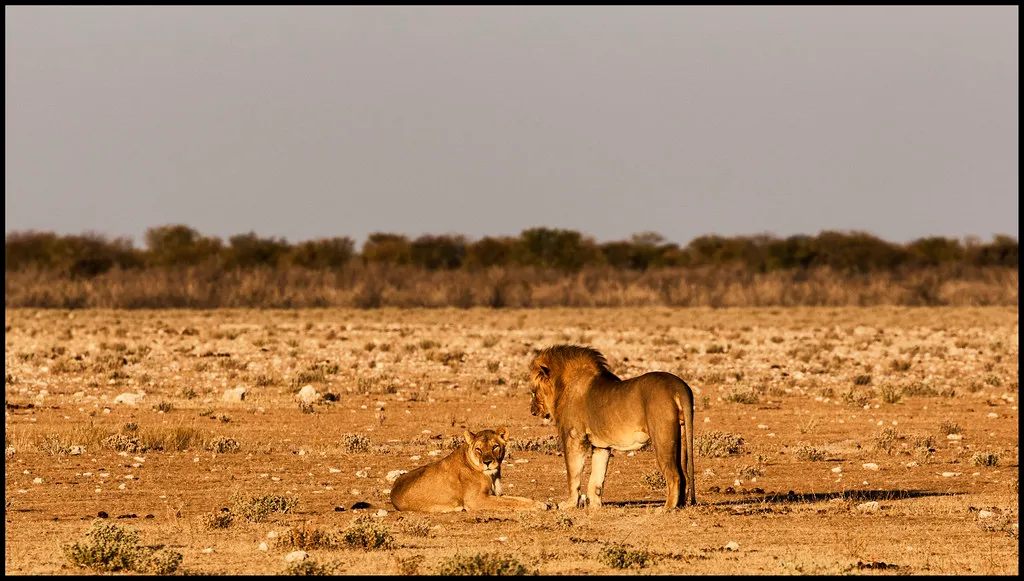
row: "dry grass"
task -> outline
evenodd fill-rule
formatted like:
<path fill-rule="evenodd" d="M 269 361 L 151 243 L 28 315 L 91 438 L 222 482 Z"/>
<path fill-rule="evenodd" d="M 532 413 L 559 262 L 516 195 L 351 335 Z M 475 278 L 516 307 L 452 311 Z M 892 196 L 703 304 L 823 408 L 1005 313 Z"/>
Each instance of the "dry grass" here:
<path fill-rule="evenodd" d="M 427 574 L 490 571 L 594 575 L 625 572 L 648 574 L 1017 574 L 1017 308 L 766 308 L 750 309 L 322 310 L 126 311 L 6 310 L 6 573 L 57 574 L 76 572 L 60 547 L 79 543 L 80 564 L 99 554 L 82 535 L 93 518 L 132 529 L 143 542 L 123 546 L 166 551 L 164 561 L 138 566 L 148 572 L 177 563 L 176 572 L 204 574 Z M 697 403 L 695 455 L 697 506 L 661 515 L 665 484 L 653 449 L 614 453 L 604 491 L 604 506 L 598 511 L 474 512 L 422 515 L 396 512 L 388 500 L 395 473 L 438 460 L 460 444 L 463 430 L 507 426 L 511 434 L 502 478 L 506 493 L 555 503 L 566 498 L 564 460 L 555 428 L 530 415 L 527 363 L 537 348 L 561 342 L 582 342 L 602 350 L 620 378 L 656 369 L 676 372 L 692 386 Z M 304 373 L 322 396 L 312 414 L 301 413 L 293 390 Z M 307 550 L 311 559 L 288 565 L 282 558 L 291 550 Z M 120 393 L 145 394 L 139 405 L 112 403 Z M 245 386 L 245 401 L 229 401 L 223 392 Z M 856 507 L 878 501 L 876 513 Z"/>

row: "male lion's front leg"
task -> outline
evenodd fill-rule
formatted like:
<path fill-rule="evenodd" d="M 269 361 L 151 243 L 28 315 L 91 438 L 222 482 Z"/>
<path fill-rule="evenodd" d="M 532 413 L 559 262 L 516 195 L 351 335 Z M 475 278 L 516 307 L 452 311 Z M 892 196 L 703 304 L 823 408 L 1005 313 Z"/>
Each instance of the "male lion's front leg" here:
<path fill-rule="evenodd" d="M 581 495 L 581 478 L 585 460 L 586 453 L 582 441 L 567 439 L 565 443 L 565 457 L 569 489 L 569 499 L 558 504 L 558 509 L 563 510 L 570 508 L 582 508 L 584 504 L 584 499 Z"/>
<path fill-rule="evenodd" d="M 607 448 L 594 448 L 592 454 L 591 473 L 588 485 L 587 500 L 591 508 L 599 508 L 602 504 L 603 485 L 606 475 L 607 467 L 611 450 Z"/>

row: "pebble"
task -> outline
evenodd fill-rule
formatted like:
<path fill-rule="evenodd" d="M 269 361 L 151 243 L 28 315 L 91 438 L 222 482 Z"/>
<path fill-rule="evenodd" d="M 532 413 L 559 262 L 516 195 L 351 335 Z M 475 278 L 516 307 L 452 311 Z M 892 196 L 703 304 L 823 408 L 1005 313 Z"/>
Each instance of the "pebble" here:
<path fill-rule="evenodd" d="M 879 470 L 879 466 L 875 463 L 865 463 L 861 466 L 866 470 L 870 470 L 875 471 Z"/>
<path fill-rule="evenodd" d="M 738 551 L 739 549 L 739 545 L 738 543 L 734 541 L 730 541 L 724 546 L 725 550 L 732 551 Z"/>

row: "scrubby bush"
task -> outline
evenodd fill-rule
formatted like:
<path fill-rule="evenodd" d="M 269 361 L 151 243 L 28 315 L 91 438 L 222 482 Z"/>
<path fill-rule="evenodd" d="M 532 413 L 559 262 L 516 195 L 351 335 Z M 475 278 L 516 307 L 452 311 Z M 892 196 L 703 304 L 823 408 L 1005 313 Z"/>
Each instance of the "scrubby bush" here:
<path fill-rule="evenodd" d="M 528 575 L 536 573 L 509 554 L 490 553 L 485 552 L 469 555 L 458 554 L 443 561 L 435 573 L 440 576 L 497 576 Z"/>
<path fill-rule="evenodd" d="M 74 566 L 85 567 L 102 572 L 128 571 L 166 575 L 174 572 L 179 568 L 182 558 L 182 554 L 166 550 L 159 550 L 138 545 L 138 532 L 113 523 L 98 520 L 93 522 L 91 529 L 85 533 L 83 541 L 61 546 L 64 556 Z"/>
<path fill-rule="evenodd" d="M 718 431 L 714 431 L 695 437 L 694 444 L 697 455 L 707 457 L 723 457 L 739 453 L 744 440 L 742 436 L 735 434 Z"/>
<path fill-rule="evenodd" d="M 598 556 L 598 561 L 609 567 L 617 569 L 638 568 L 644 568 L 654 564 L 654 557 L 646 551 L 635 550 L 619 545 L 610 545 L 602 549 Z"/>

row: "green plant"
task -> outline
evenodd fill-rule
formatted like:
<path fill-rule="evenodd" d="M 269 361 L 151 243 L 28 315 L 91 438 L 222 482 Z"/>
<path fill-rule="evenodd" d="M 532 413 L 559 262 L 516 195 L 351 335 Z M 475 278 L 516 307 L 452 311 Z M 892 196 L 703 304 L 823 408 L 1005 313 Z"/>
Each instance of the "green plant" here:
<path fill-rule="evenodd" d="M 467 555 L 458 554 L 443 561 L 437 569 L 437 575 L 442 576 L 487 576 L 500 575 L 504 576 L 521 575 L 527 575 L 536 573 L 509 554 L 486 553 Z"/>
<path fill-rule="evenodd" d="M 654 564 L 654 557 L 646 551 L 632 550 L 620 545 L 610 545 L 602 549 L 598 555 L 598 561 L 607 566 L 615 569 L 638 568 L 644 568 Z"/>

